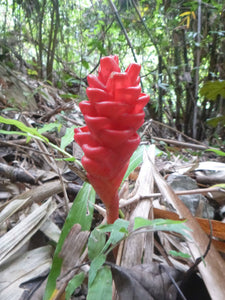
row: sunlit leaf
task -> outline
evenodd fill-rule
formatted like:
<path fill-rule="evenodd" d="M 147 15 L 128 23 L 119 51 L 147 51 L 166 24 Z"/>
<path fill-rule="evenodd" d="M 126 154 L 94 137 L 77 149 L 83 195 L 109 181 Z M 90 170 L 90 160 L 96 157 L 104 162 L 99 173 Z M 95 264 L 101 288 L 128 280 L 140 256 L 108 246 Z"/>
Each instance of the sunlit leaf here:
<path fill-rule="evenodd" d="M 179 15 L 181 17 L 185 16 L 189 16 L 191 13 L 192 12 L 189 11 L 185 12 Z"/>
<path fill-rule="evenodd" d="M 65 149 L 74 139 L 74 128 L 78 127 L 77 126 L 73 126 L 71 127 L 66 129 L 66 133 L 65 134 L 61 139 L 61 141 L 60 148 Z"/>
<path fill-rule="evenodd" d="M 216 100 L 219 95 L 221 95 L 224 99 L 225 97 L 225 81 L 223 80 L 218 80 L 214 81 L 209 81 L 204 84 L 204 85 L 200 90 L 200 94 L 211 100 Z"/>

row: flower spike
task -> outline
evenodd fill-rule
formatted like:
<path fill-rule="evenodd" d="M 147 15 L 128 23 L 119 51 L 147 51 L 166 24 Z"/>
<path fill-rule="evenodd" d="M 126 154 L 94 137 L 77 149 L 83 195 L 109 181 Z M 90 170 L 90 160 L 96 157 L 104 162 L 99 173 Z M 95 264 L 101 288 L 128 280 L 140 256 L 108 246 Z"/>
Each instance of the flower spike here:
<path fill-rule="evenodd" d="M 75 128 L 75 132 L 74 139 L 81 147 L 84 153 L 82 159 L 82 163 L 87 173 L 87 177 L 97 193 L 105 205 L 107 213 L 107 222 L 112 224 L 119 217 L 119 203 L 118 190 L 129 164 L 130 157 L 139 145 L 140 139 L 136 132 L 144 122 L 144 113 L 143 109 L 149 100 L 149 96 L 141 92 L 139 71 L 141 66 L 135 63 L 130 64 L 124 73 L 120 71 L 119 64 L 119 60 L 117 55 L 101 58 L 98 76 L 90 75 L 87 78 L 89 86 L 86 91 L 89 101 L 82 101 L 79 105 L 87 126 L 80 128 Z"/>

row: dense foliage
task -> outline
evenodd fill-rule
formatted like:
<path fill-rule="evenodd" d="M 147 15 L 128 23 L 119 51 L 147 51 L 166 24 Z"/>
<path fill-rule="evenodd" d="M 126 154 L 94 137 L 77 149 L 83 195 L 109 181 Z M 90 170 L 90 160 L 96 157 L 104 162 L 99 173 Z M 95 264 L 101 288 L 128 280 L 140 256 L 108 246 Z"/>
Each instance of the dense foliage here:
<path fill-rule="evenodd" d="M 219 139 L 224 137 L 225 109 L 225 50 L 225 6 L 223 0 L 189 1 L 163 0 L 147 1 L 128 0 L 108 1 L 87 0 L 83 1 L 39 0 L 2 0 L 0 8 L 0 30 L 1 34 L 0 61 L 11 68 L 20 70 L 36 78 L 43 80 L 60 88 L 67 88 L 73 97 L 84 98 L 83 89 L 86 84 L 86 76 L 96 70 L 100 59 L 104 55 L 115 54 L 119 55 L 121 63 L 125 66 L 132 61 L 136 61 L 142 65 L 142 85 L 145 92 L 150 94 L 151 101 L 148 107 L 150 117 L 165 122 L 191 136 L 199 139 L 203 139 L 211 135 Z"/>

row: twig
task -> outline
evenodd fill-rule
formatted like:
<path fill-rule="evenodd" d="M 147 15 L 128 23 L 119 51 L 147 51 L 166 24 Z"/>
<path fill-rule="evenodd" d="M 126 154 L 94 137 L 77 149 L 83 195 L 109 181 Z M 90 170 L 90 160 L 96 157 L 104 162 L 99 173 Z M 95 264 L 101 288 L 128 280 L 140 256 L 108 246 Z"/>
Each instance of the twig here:
<path fill-rule="evenodd" d="M 106 221 L 106 210 L 98 205 L 97 204 L 93 204 L 94 207 L 104 218 Z"/>
<path fill-rule="evenodd" d="M 20 167 L 16 167 L 5 165 L 7 164 L 0 163 L 0 174 L 1 174 L 7 178 L 9 178 L 12 182 L 16 182 L 16 181 L 29 183 L 31 184 L 35 184 L 36 182 L 36 178 L 33 176 L 26 170 Z"/>
<path fill-rule="evenodd" d="M 187 139 L 193 142 L 198 144 L 203 145 L 202 143 L 197 140 L 192 138 L 188 136 L 182 132 L 178 130 L 177 129 L 172 127 L 168 125 L 152 119 L 150 120 L 152 124 L 153 123 L 157 125 L 159 125 L 163 127 L 165 127 L 171 130 L 172 131 L 176 132 L 177 134 L 181 135 Z"/>
<path fill-rule="evenodd" d="M 109 0 L 109 3 L 111 7 L 114 12 L 118 22 L 125 36 L 127 42 L 130 48 L 133 55 L 134 60 L 137 64 L 137 60 L 133 47 L 129 38 L 126 30 L 118 13 L 117 9 L 112 1 L 113 0 Z"/>
<path fill-rule="evenodd" d="M 162 141 L 166 143 L 174 144 L 175 145 L 186 148 L 190 148 L 200 150 L 214 149 L 211 147 L 210 148 L 204 145 L 198 145 L 190 143 L 182 142 L 174 140 L 162 138 L 157 137 L 153 136 L 152 135 L 152 139 L 156 140 L 157 141 Z"/>
<path fill-rule="evenodd" d="M 135 203 L 141 200 L 146 200 L 150 199 L 154 197 L 159 197 L 163 195 L 160 193 L 154 193 L 144 196 L 136 195 L 127 200 L 123 199 L 120 199 L 120 202 L 119 207 L 122 208 L 134 203 Z M 220 187 L 212 187 L 210 188 L 198 189 L 179 191 L 175 192 L 176 195 L 185 195 L 200 194 L 204 194 L 212 192 L 216 192 L 220 191 L 221 192 L 225 192 L 223 188 L 222 190 Z"/>
<path fill-rule="evenodd" d="M 58 173 L 61 184 L 63 190 L 65 206 L 65 210 L 68 215 L 69 211 L 69 201 L 68 196 L 66 190 L 65 183 L 62 177 L 62 175 L 58 167 Z"/>
<path fill-rule="evenodd" d="M 83 126 L 83 124 L 68 117 L 64 115 L 60 114 L 60 117 L 62 117 L 66 120 L 77 126 Z"/>

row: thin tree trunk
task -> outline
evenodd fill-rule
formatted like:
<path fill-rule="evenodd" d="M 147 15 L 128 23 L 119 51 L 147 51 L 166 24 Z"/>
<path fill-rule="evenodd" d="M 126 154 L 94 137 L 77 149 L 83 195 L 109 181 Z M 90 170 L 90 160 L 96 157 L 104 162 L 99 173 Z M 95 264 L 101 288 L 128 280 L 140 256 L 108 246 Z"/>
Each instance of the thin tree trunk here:
<path fill-rule="evenodd" d="M 39 54 L 38 58 L 38 62 L 39 68 L 38 70 L 39 76 L 42 80 L 43 78 L 43 49 L 42 32 L 42 28 L 43 22 L 44 12 L 46 8 L 46 0 L 43 0 L 42 8 L 41 11 L 39 21 L 38 41 L 39 45 L 39 50 L 38 54 Z"/>
<path fill-rule="evenodd" d="M 201 0 L 198 0 L 198 14 L 197 33 L 197 46 L 196 55 L 196 59 L 195 82 L 195 95 L 193 113 L 193 127 L 192 134 L 193 138 L 197 138 L 197 123 L 198 105 L 198 101 L 199 83 L 199 76 L 200 58 L 200 51 L 201 33 Z"/>
<path fill-rule="evenodd" d="M 58 0 L 54 0 L 53 2 L 53 6 L 51 20 L 51 26 L 49 36 L 48 52 L 47 61 L 47 79 L 50 81 L 52 81 L 52 75 L 53 67 L 55 52 L 57 41 L 57 37 L 59 25 L 59 5 Z"/>
<path fill-rule="evenodd" d="M 159 89 L 158 106 L 158 118 L 159 122 L 163 123 L 162 122 L 163 117 L 163 92 L 161 84 L 162 84 L 162 56 L 160 55 L 159 54 L 158 61 L 159 59 L 158 64 L 158 77 Z"/>

